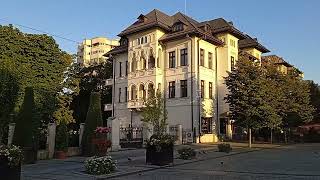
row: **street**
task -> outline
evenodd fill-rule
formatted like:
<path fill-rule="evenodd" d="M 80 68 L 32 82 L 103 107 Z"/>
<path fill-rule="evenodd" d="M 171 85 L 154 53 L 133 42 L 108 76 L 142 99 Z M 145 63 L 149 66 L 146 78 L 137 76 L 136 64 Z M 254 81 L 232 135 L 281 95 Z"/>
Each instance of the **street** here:
<path fill-rule="evenodd" d="M 303 144 L 299 145 L 284 146 L 274 149 L 266 149 L 247 153 L 243 153 L 220 158 L 209 158 L 206 160 L 168 168 L 123 177 L 115 178 L 116 179 L 139 179 L 166 180 L 170 179 L 174 180 L 199 179 L 203 180 L 206 179 L 217 179 L 226 180 L 241 179 L 245 180 L 254 179 L 279 179 L 283 180 L 304 179 L 320 179 L 320 144 Z"/>
<path fill-rule="evenodd" d="M 265 146 L 253 148 L 252 150 L 246 148 L 245 144 L 237 147 L 235 144 L 233 152 L 229 154 L 216 152 L 216 145 L 196 145 L 195 148 L 206 149 L 206 153 L 199 154 L 197 159 L 189 161 L 175 159 L 175 164 L 170 167 L 156 167 L 145 164 L 144 153 L 143 149 L 132 150 L 110 153 L 114 159 L 118 161 L 117 171 L 111 175 L 101 176 L 93 176 L 85 174 L 83 166 L 84 157 L 73 157 L 66 160 L 52 160 L 40 161 L 36 164 L 28 165 L 24 165 L 22 175 L 23 179 L 75 179 L 79 180 L 100 179 L 109 179 L 123 180 L 136 179 L 142 180 L 146 179 L 156 180 L 179 179 L 183 180 L 190 179 L 213 179 L 230 180 L 241 179 L 245 180 L 258 179 L 278 179 L 285 180 L 306 179 L 315 180 L 320 179 L 320 144 L 302 144 L 283 146 Z"/>

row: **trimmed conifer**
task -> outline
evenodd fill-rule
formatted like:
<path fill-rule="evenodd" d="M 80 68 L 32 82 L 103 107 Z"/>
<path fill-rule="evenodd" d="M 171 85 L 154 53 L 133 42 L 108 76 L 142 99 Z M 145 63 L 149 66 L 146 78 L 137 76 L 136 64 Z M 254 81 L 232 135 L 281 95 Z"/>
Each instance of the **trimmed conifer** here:
<path fill-rule="evenodd" d="M 93 155 L 94 152 L 93 151 L 92 139 L 94 136 L 94 129 L 95 131 L 96 127 L 101 126 L 103 125 L 102 121 L 101 102 L 101 97 L 100 93 L 96 92 L 92 92 L 90 96 L 90 103 L 85 123 L 85 128 L 82 140 L 82 148 L 84 155 L 89 155 L 87 156 Z"/>

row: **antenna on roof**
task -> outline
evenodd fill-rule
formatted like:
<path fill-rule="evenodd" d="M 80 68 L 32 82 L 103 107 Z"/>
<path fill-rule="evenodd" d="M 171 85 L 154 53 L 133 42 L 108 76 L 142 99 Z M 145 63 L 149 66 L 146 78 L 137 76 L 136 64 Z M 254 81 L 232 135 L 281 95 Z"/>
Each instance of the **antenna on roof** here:
<path fill-rule="evenodd" d="M 185 5 L 184 14 L 187 15 L 187 0 L 185 0 Z"/>

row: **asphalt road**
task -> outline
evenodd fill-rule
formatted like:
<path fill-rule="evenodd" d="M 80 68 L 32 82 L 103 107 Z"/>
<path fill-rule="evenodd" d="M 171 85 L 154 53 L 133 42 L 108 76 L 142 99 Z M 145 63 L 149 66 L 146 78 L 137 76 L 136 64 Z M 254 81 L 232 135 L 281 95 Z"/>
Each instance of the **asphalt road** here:
<path fill-rule="evenodd" d="M 145 172 L 127 176 L 118 177 L 113 179 L 122 180 L 124 179 L 129 180 L 178 180 L 207 180 L 211 179 L 218 180 L 253 180 L 251 179 L 260 180 L 270 179 L 293 180 L 299 180 L 303 179 L 314 180 L 320 180 L 320 144 L 301 144 L 297 145 L 284 146 L 277 148 L 261 150 L 247 153 L 238 154 L 230 156 L 217 158 L 210 158 L 197 162 L 166 168 Z"/>

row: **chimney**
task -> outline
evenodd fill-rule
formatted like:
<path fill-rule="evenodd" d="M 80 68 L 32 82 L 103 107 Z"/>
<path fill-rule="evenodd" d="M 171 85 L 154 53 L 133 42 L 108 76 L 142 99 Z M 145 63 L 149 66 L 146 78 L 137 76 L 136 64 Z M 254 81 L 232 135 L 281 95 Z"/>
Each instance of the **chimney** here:
<path fill-rule="evenodd" d="M 233 25 L 233 22 L 231 21 L 227 22 L 231 25 Z"/>

